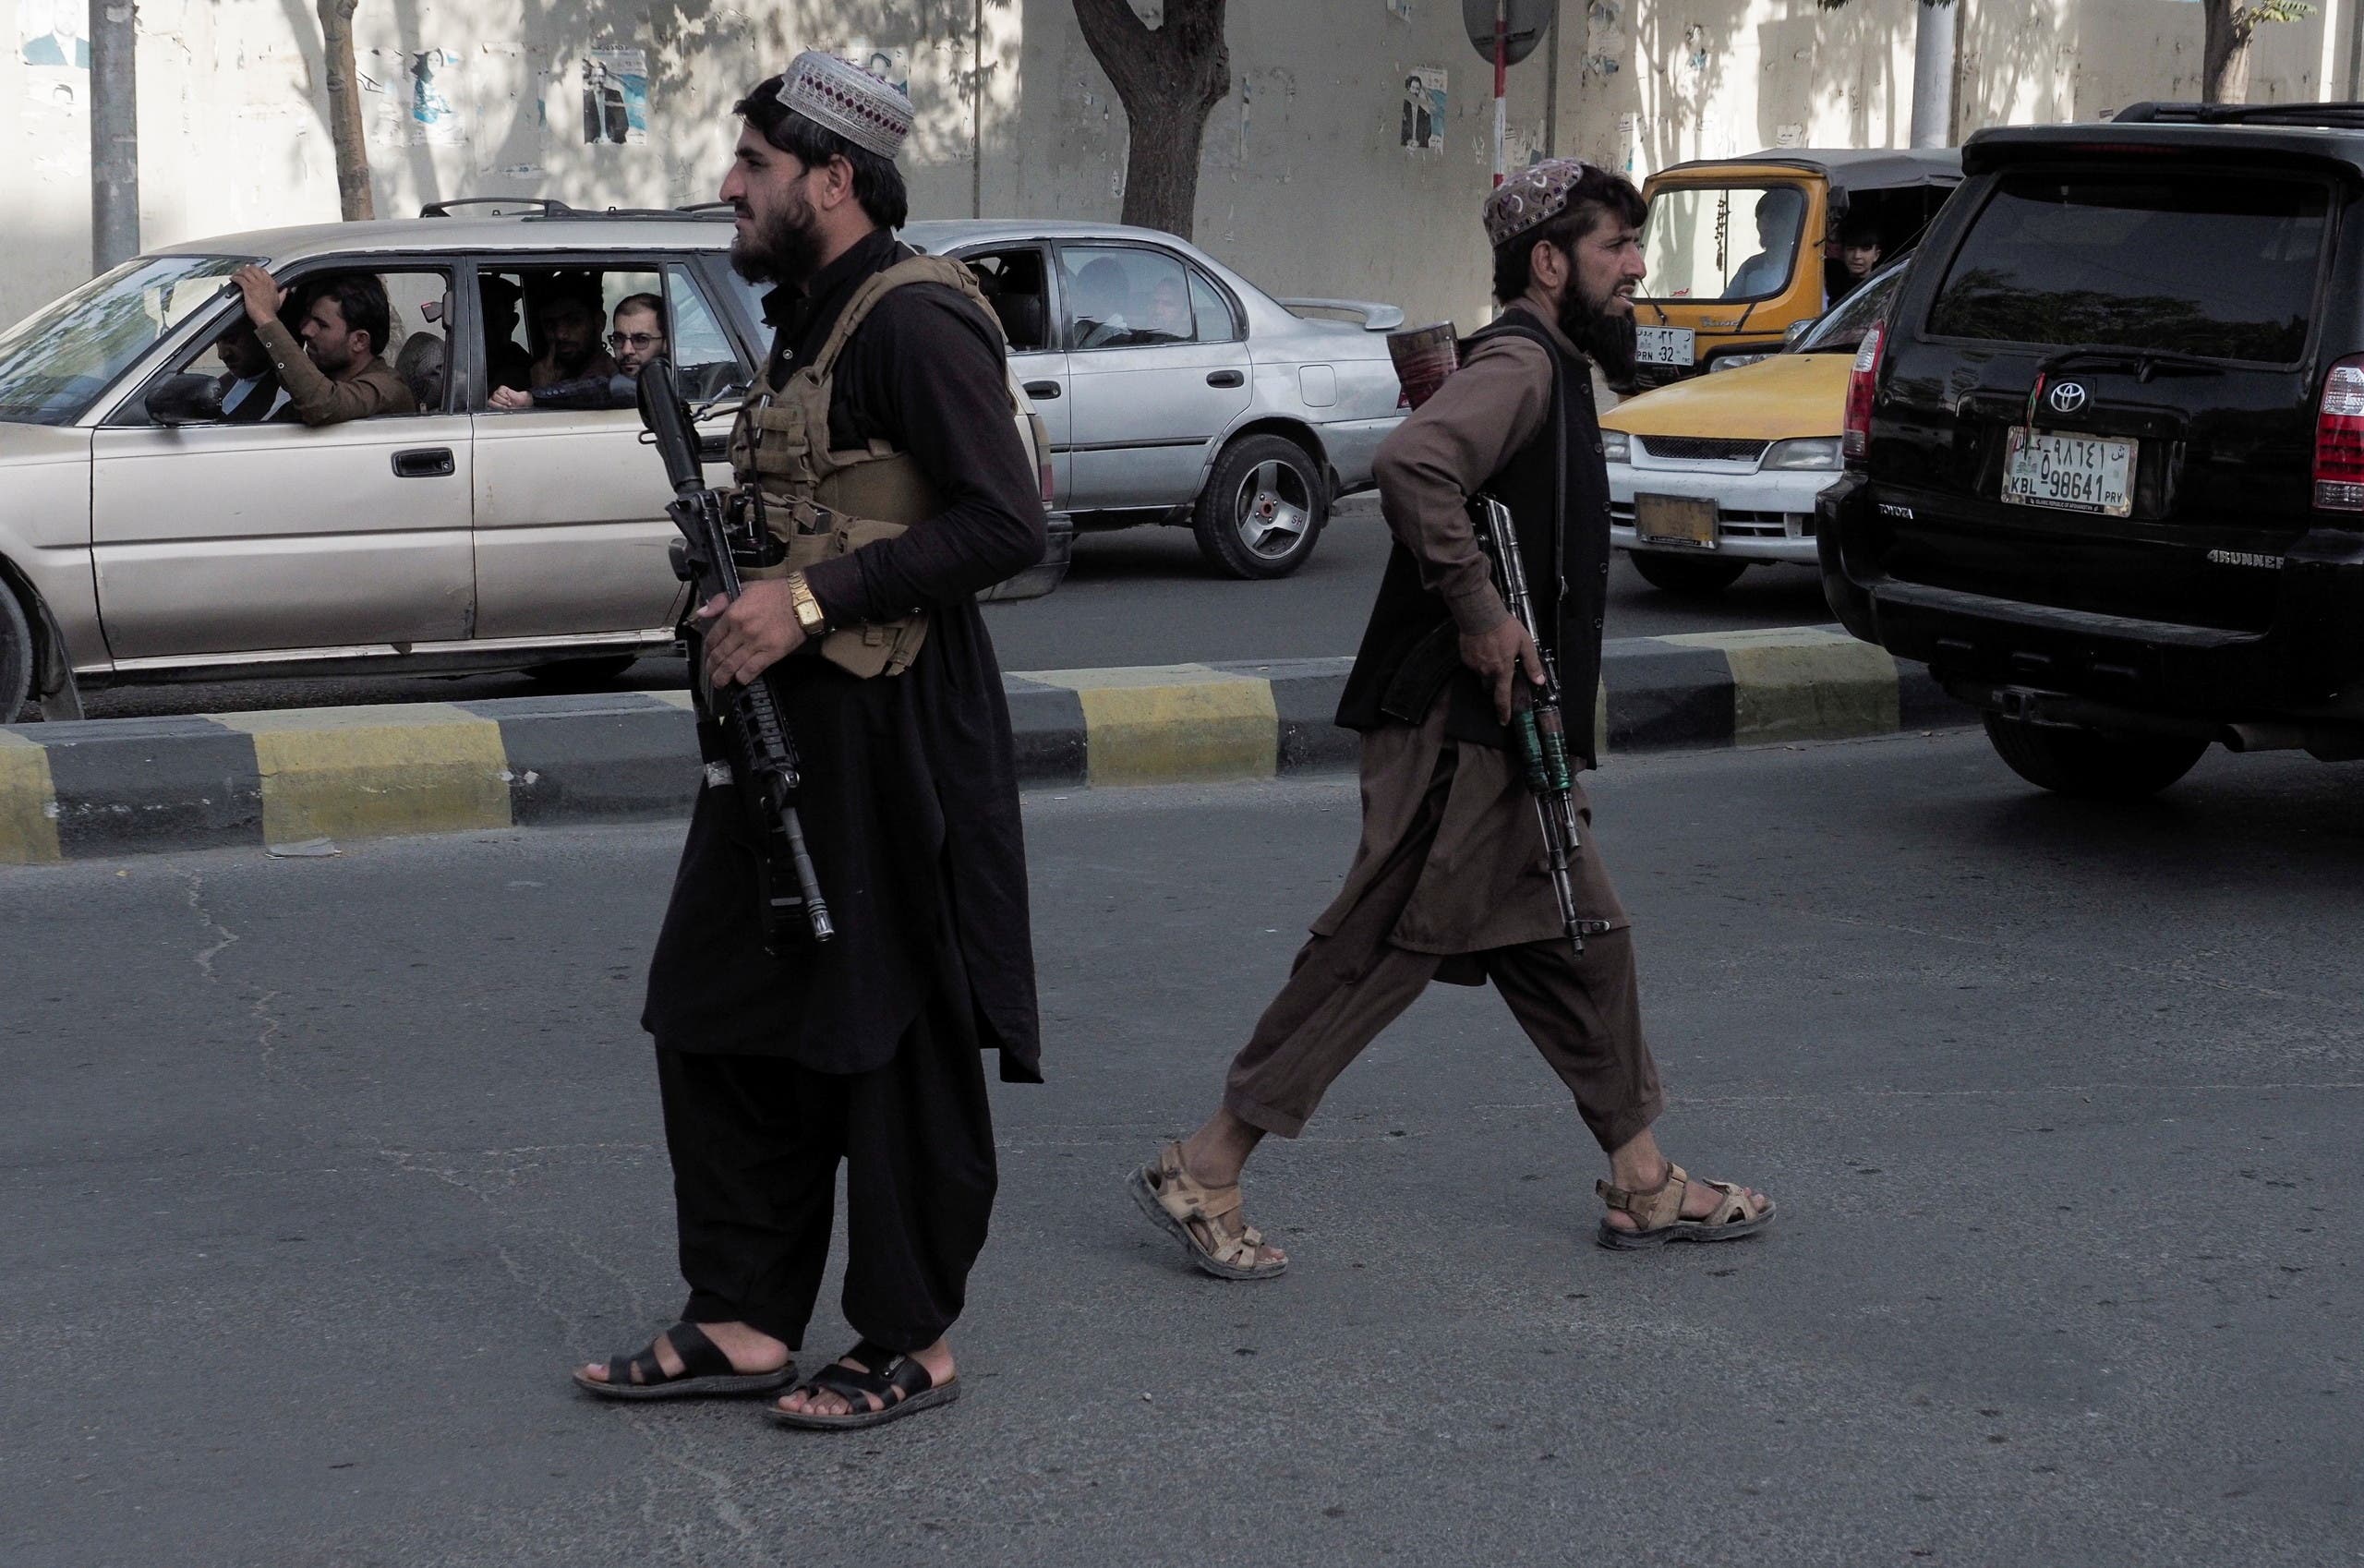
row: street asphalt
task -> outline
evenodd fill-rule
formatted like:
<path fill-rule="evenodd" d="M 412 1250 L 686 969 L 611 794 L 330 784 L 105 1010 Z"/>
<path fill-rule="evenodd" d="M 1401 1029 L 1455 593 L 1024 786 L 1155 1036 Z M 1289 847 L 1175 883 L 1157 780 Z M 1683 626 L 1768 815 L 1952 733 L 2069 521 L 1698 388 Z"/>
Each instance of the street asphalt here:
<path fill-rule="evenodd" d="M 1238 1285 L 1199 1277 L 1129 1204 L 1123 1175 L 1198 1118 L 1354 844 L 1356 795 L 1345 779 L 1028 798 L 1049 1084 L 995 1087 L 1004 1192 L 958 1346 L 963 1402 L 865 1436 L 784 1433 L 742 1403 L 615 1407 L 576 1394 L 568 1365 L 638 1346 L 677 1307 L 666 1163 L 638 991 L 681 834 L 672 825 L 356 844 L 332 860 L 225 852 L 0 872 L 11 1114 L 0 1134 L 0 1560 L 17 1568 L 75 1564 L 2312 1564 L 2359 1561 L 2359 1272 L 2341 1214 L 2358 1180 L 2364 1015 L 2356 984 L 2364 774 L 2284 756 L 2213 757 L 2159 802 L 2111 811 L 2036 794 L 2007 773 L 1973 733 L 1614 760 L 1595 789 L 1600 838 L 1635 918 L 1650 1029 L 1673 1099 L 1660 1134 L 1694 1172 L 1765 1186 L 1782 1212 L 1762 1238 L 1630 1256 L 1590 1245 L 1599 1163 L 1558 1088 L 1490 995 L 1441 987 L 1342 1080 L 1305 1140 L 1272 1145 L 1249 1173 L 1249 1210 L 1295 1256 L 1283 1281 Z M 850 1345 L 831 1281 L 807 1360 Z"/>
<path fill-rule="evenodd" d="M 1219 576 L 1206 564 L 1188 529 L 1149 526 L 1082 536 L 1068 577 L 1056 592 L 1041 599 L 989 605 L 985 614 L 1004 669 L 1016 671 L 1352 655 L 1358 643 L 1390 546 L 1374 498 L 1367 494 L 1345 501 L 1306 566 L 1288 579 L 1247 583 Z M 114 718 L 403 702 L 452 702 L 543 694 L 552 689 L 514 672 L 456 679 L 423 677 L 240 681 L 91 692 L 85 696 L 89 718 Z M 1719 597 L 1701 601 L 1683 600 L 1648 586 L 1621 554 L 1612 570 L 1607 636 L 1626 637 L 1738 628 L 1823 624 L 1832 620 L 1815 573 L 1792 567 L 1755 568 Z M 681 658 L 646 657 L 605 689 L 679 689 L 686 678 Z"/>

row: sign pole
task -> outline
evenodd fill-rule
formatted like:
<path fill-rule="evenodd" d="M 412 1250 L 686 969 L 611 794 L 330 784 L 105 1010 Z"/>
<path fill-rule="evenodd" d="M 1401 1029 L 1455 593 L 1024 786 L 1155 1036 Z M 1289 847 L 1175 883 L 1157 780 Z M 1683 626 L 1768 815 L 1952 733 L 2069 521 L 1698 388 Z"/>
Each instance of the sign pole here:
<path fill-rule="evenodd" d="M 1494 10 L 1493 90 L 1494 93 L 1492 139 L 1493 168 L 1493 185 L 1498 187 L 1503 183 L 1506 173 L 1506 88 L 1508 36 L 1507 0 L 1495 0 Z"/>

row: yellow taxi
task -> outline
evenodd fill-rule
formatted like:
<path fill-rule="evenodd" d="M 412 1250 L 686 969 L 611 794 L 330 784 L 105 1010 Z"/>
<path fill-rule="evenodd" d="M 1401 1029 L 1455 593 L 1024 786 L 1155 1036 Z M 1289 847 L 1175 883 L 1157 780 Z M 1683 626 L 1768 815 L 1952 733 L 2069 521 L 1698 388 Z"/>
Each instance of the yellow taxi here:
<path fill-rule="evenodd" d="M 1720 592 L 1755 563 L 1817 565 L 1815 505 L 1819 493 L 1839 476 L 1846 391 L 1854 357 L 1867 329 L 1883 315 L 1906 263 L 1900 261 L 1875 274 L 1788 344 L 1755 356 L 1720 357 L 1713 373 L 1682 380 L 1622 402 L 1601 416 L 1610 496 L 1612 546 L 1626 551 L 1643 579 L 1664 591 L 1698 596 Z"/>

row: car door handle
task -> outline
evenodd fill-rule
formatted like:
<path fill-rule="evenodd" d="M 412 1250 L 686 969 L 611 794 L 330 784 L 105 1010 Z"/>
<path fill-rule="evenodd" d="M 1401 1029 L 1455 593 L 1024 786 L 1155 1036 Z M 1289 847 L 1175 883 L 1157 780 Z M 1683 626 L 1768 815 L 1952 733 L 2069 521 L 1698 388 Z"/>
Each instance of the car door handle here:
<path fill-rule="evenodd" d="M 1209 386 L 1218 388 L 1237 388 L 1244 384 L 1245 378 L 1243 372 L 1234 369 L 1227 369 L 1210 372 L 1205 379 Z"/>
<path fill-rule="evenodd" d="M 1023 390 L 1030 398 L 1041 400 L 1056 399 L 1062 395 L 1062 390 L 1059 383 L 1050 380 L 1042 380 L 1024 383 Z"/>
<path fill-rule="evenodd" d="M 702 462 L 725 462 L 729 455 L 729 435 L 718 432 L 701 435 L 697 443 L 697 454 Z"/>
<path fill-rule="evenodd" d="M 399 477 L 449 476 L 456 472 L 455 459 L 450 448 L 428 448 L 399 451 L 392 454 L 392 464 L 394 475 Z"/>

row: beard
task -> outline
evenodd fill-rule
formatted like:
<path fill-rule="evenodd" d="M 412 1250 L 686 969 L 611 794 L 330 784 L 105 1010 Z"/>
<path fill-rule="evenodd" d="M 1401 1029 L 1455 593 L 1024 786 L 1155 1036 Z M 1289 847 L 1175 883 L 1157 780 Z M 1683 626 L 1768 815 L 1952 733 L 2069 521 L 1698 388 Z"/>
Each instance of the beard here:
<path fill-rule="evenodd" d="M 1561 302 L 1558 324 L 1573 344 L 1598 365 L 1606 380 L 1614 387 L 1631 383 L 1636 368 L 1636 319 L 1629 306 L 1620 309 L 1614 291 L 1600 298 L 1587 297 L 1580 283 L 1572 280 Z"/>
<path fill-rule="evenodd" d="M 750 282 L 783 285 L 802 285 L 818 270 L 823 243 L 815 215 L 809 201 L 797 192 L 788 207 L 763 219 L 735 237 L 730 253 L 732 268 Z"/>

